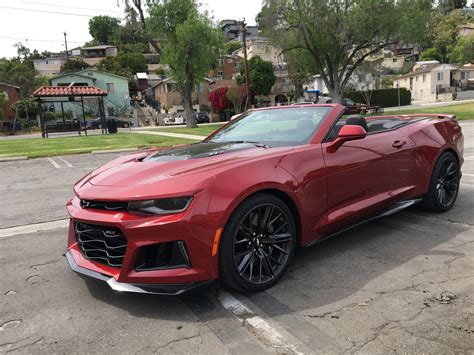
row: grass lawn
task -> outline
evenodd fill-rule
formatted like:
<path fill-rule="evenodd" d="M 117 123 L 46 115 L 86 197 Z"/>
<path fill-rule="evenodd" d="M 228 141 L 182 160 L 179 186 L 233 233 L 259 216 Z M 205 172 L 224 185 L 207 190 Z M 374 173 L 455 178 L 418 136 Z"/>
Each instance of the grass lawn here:
<path fill-rule="evenodd" d="M 392 111 L 383 113 L 387 115 L 396 114 L 412 114 L 423 113 L 446 114 L 454 114 L 458 120 L 474 119 L 474 102 L 473 102 L 463 104 L 442 106 L 427 108 L 421 108 L 406 110 L 403 109 L 399 111 Z"/>
<path fill-rule="evenodd" d="M 204 125 L 199 125 L 198 128 L 186 128 L 185 126 L 167 127 L 159 128 L 151 130 L 153 131 L 157 131 L 174 133 L 187 134 L 199 135 L 204 136 L 208 136 L 223 125 L 223 123 L 216 123 L 212 124 Z"/>
<path fill-rule="evenodd" d="M 89 153 L 93 151 L 101 150 L 135 148 L 158 147 L 163 147 L 181 144 L 192 143 L 196 141 L 191 140 L 143 134 L 119 133 L 105 136 L 100 135 L 69 137 L 63 137 L 44 139 L 39 138 L 29 139 L 0 140 L 0 156 L 26 156 L 33 158 L 60 155 L 65 155 L 85 153 Z"/>

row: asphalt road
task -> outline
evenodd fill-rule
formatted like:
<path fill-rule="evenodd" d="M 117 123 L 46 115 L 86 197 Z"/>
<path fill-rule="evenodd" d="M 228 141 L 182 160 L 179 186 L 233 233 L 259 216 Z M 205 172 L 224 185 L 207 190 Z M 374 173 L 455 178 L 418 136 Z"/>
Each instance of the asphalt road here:
<path fill-rule="evenodd" d="M 286 276 L 272 289 L 259 294 L 243 295 L 224 289 L 218 284 L 182 297 L 166 297 L 114 293 L 106 285 L 84 280 L 69 270 L 65 259 L 61 256 L 66 246 L 66 229 L 62 227 L 40 232 L 1 236 L 12 227 L 66 219 L 64 204 L 72 194 L 71 185 L 86 173 L 118 155 L 85 155 L 0 163 L 0 352 L 40 353 L 93 352 L 141 353 L 162 352 L 191 353 L 370 353 L 472 353 L 474 347 L 474 122 L 463 123 L 466 142 L 464 173 L 457 205 L 446 214 L 430 214 L 411 209 L 360 227 L 297 254 Z"/>

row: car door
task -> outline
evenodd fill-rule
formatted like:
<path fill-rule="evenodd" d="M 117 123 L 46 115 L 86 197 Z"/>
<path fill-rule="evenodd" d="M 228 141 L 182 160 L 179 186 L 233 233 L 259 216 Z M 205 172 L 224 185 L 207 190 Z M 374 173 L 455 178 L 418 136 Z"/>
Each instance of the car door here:
<path fill-rule="evenodd" d="M 322 149 L 327 173 L 328 202 L 327 223 L 336 227 L 352 223 L 359 219 L 373 214 L 388 207 L 413 189 L 413 168 L 414 161 L 411 155 L 412 145 L 400 129 L 370 133 L 363 139 L 346 142 L 334 152 L 327 149 L 332 142 L 323 142 Z"/>

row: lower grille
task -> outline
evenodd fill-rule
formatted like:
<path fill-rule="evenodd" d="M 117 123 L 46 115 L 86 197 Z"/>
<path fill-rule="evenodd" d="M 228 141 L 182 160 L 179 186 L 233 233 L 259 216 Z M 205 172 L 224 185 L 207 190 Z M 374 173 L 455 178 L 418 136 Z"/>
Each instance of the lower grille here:
<path fill-rule="evenodd" d="M 114 267 L 121 267 L 127 250 L 127 239 L 118 228 L 94 225 L 79 222 L 75 222 L 75 237 L 82 252 L 85 257 L 94 261 Z"/>

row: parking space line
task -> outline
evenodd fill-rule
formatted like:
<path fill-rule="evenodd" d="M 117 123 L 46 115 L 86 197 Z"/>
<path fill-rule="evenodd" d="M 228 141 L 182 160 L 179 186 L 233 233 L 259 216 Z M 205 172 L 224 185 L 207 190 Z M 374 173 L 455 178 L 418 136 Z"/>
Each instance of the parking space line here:
<path fill-rule="evenodd" d="M 47 158 L 48 161 L 52 164 L 54 168 L 59 169 L 61 168 L 59 164 L 51 158 Z"/>
<path fill-rule="evenodd" d="M 65 165 L 69 167 L 73 167 L 73 165 L 69 162 L 63 158 L 61 157 L 56 157 L 61 161 L 65 164 Z"/>
<path fill-rule="evenodd" d="M 465 176 L 474 177 L 474 174 L 464 173 L 461 175 Z"/>
<path fill-rule="evenodd" d="M 68 227 L 69 223 L 69 219 L 63 219 L 59 220 L 47 222 L 32 224 L 0 229 L 0 239 L 17 235 L 34 233 L 51 230 L 53 229 L 64 228 Z"/>
<path fill-rule="evenodd" d="M 258 336 L 266 341 L 274 348 L 284 350 L 282 351 L 298 354 L 302 354 L 297 349 L 295 345 L 291 344 L 282 334 L 261 317 L 257 315 L 245 305 L 238 300 L 226 291 L 221 290 L 218 299 L 219 301 L 225 309 L 240 319 L 240 321 L 250 327 Z"/>

